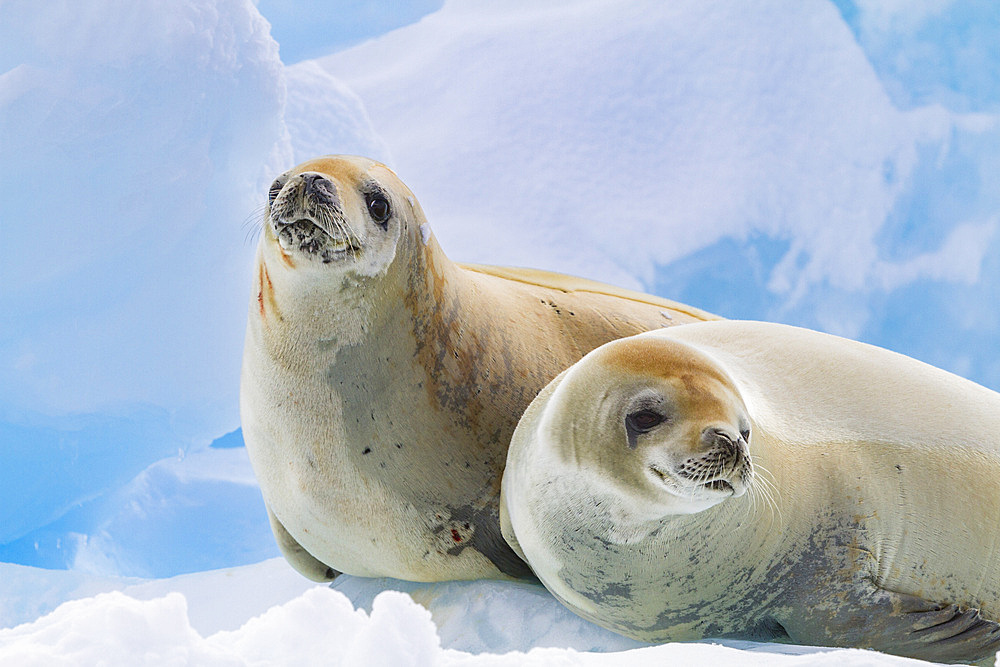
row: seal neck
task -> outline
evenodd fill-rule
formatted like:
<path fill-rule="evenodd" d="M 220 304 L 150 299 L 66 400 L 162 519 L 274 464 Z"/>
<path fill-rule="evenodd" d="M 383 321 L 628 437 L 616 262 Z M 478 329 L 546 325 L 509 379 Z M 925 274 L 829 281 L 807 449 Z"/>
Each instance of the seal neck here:
<path fill-rule="evenodd" d="M 692 555 L 708 548 L 719 553 L 731 553 L 735 559 L 742 554 L 754 554 L 759 563 L 749 567 L 744 559 L 739 560 L 740 577 L 748 580 L 764 576 L 766 566 L 780 539 L 781 525 L 778 509 L 749 494 L 736 498 L 730 498 L 707 509 L 691 514 L 670 514 L 657 516 L 647 497 L 628 497 L 622 490 L 604 483 L 586 484 L 580 477 L 578 469 L 573 476 L 560 480 L 572 497 L 590 499 L 586 504 L 575 502 L 557 509 L 561 516 L 547 518 L 547 525 L 559 525 L 564 535 L 574 536 L 574 527 L 581 528 L 576 534 L 593 534 L 598 538 L 596 543 L 602 549 L 616 551 L 622 563 L 632 562 L 634 566 L 660 568 L 664 571 L 681 571 L 688 566 Z M 591 489 L 586 495 L 579 492 L 582 481 Z"/>

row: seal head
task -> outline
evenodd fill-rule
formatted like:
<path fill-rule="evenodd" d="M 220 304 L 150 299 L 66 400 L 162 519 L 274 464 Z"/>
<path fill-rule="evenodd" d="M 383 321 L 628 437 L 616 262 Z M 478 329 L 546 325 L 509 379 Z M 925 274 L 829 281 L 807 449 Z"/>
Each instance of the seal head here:
<path fill-rule="evenodd" d="M 593 354 L 585 382 L 575 382 L 572 370 L 552 397 L 548 428 L 561 434 L 549 441 L 561 458 L 589 470 L 599 471 L 604 484 L 612 484 L 643 508 L 642 514 L 687 514 L 699 512 L 730 498 L 745 494 L 754 474 L 748 444 L 751 429 L 745 406 L 733 382 L 717 364 L 688 345 L 636 340 L 632 345 L 607 346 Z"/>
<path fill-rule="evenodd" d="M 314 160 L 282 174 L 272 184 L 269 191 L 267 224 L 285 257 L 325 264 L 347 264 L 355 271 L 372 274 L 386 267 L 392 261 L 400 230 L 398 215 L 394 217 L 395 207 L 389 190 L 380 185 L 378 180 L 350 164 L 339 164 L 331 160 Z"/>

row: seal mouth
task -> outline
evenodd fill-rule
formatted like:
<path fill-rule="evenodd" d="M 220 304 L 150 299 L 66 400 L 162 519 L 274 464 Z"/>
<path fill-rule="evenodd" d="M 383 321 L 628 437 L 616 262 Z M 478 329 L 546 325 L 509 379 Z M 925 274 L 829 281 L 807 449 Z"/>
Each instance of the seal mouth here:
<path fill-rule="evenodd" d="M 675 475 L 654 464 L 649 464 L 649 469 L 668 491 L 676 495 L 688 497 L 705 497 L 706 492 L 710 497 L 716 497 L 720 494 L 735 497 L 741 496 L 746 492 L 751 474 L 749 460 L 743 456 L 726 471 L 718 470 L 714 475 L 700 475 L 696 477 L 691 477 L 680 471 Z"/>
<path fill-rule="evenodd" d="M 713 491 L 722 492 L 730 494 L 734 494 L 735 490 L 732 484 L 725 480 L 719 479 L 708 482 L 703 485 L 704 487 Z"/>
<path fill-rule="evenodd" d="M 324 263 L 329 263 L 350 257 L 356 257 L 361 249 L 353 243 L 349 236 L 332 233 L 310 218 L 300 218 L 291 222 L 273 221 L 277 239 L 283 250 L 287 252 L 295 251 L 318 258 Z"/>
<path fill-rule="evenodd" d="M 649 468 L 663 483 L 668 485 L 672 485 L 672 481 L 667 473 L 661 469 L 654 465 L 650 465 Z"/>

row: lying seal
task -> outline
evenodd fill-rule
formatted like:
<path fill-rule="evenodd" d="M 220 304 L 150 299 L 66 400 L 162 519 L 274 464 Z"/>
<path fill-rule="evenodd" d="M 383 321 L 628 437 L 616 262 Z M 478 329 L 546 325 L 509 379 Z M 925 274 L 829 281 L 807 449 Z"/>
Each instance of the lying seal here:
<path fill-rule="evenodd" d="M 243 433 L 278 543 L 287 559 L 307 577 L 325 581 L 340 572 L 424 581 L 529 575 L 529 571 L 500 537 L 498 512 L 500 481 L 510 436 L 529 400 L 557 373 L 603 342 L 654 328 L 712 318 L 706 313 L 653 297 L 573 278 L 538 271 L 455 265 L 440 250 L 413 195 L 386 166 L 358 157 L 323 157 L 301 165 L 280 176 L 272 186 L 257 257 L 244 354 L 241 394 Z"/>
<path fill-rule="evenodd" d="M 512 439 L 503 483 L 501 515 L 503 535 L 557 597 L 582 617 L 634 638 L 658 642 L 723 637 L 867 648 L 931 660 L 979 659 L 1000 649 L 1000 445 L 1000 394 L 912 359 L 875 347 L 786 325 L 722 320 L 651 332 L 604 345 L 554 379 L 529 406 Z"/>

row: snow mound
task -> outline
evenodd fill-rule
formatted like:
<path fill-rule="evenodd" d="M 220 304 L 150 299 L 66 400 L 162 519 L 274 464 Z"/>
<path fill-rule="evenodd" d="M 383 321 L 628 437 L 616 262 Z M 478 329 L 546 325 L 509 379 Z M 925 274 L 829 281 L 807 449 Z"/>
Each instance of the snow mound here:
<path fill-rule="evenodd" d="M 390 165 L 392 161 L 389 149 L 373 128 L 363 104 L 353 91 L 313 61 L 308 61 L 285 69 L 288 92 L 285 114 L 286 125 L 289 131 L 292 153 L 289 163 L 273 176 L 309 159 L 328 154 L 364 155 Z"/>
<path fill-rule="evenodd" d="M 839 0 L 850 27 L 833 3 L 817 0 L 796 3 L 680 2 L 506 2 L 492 5 L 454 0 L 419 22 L 317 62 L 358 93 L 375 128 L 391 149 L 397 171 L 417 195 L 445 251 L 461 261 L 540 266 L 659 293 L 729 317 L 781 321 L 880 344 L 999 388 L 1000 368 L 993 359 L 999 319 L 1000 184 L 994 176 L 1000 164 L 1000 107 L 991 73 L 1000 68 L 1000 55 L 989 40 L 998 14 L 989 2 L 923 4 L 919 10 L 897 4 Z"/>
<path fill-rule="evenodd" d="M 573 616 L 552 598 L 546 599 L 528 585 L 500 582 L 454 583 L 443 585 L 405 585 L 409 593 L 379 588 L 390 582 L 351 580 L 337 583 L 338 590 L 314 585 L 240 624 L 236 629 L 211 632 L 200 631 L 191 624 L 185 590 L 199 585 L 221 595 L 235 586 L 226 573 L 208 573 L 174 580 L 174 591 L 168 582 L 160 582 L 162 596 L 141 600 L 118 590 L 64 603 L 45 617 L 13 628 L 0 630 L 0 664 L 34 665 L 123 664 L 276 665 L 439 665 L 443 666 L 572 665 L 637 666 L 671 664 L 785 665 L 888 665 L 927 664 L 866 651 L 736 643 L 726 646 L 709 642 L 628 648 L 628 640 L 607 641 L 611 634 L 582 621 L 562 641 L 597 644 L 585 650 L 560 644 L 555 635 L 537 628 L 571 627 L 565 622 Z M 460 636 L 459 628 L 495 627 L 499 614 L 504 614 L 503 625 L 515 634 L 487 646 Z M 276 561 L 265 566 L 246 569 L 256 574 L 276 571 Z M 240 616 L 238 605 L 218 609 L 219 615 Z M 369 608 L 358 601 L 372 595 Z M 246 577 L 238 577 L 238 585 L 245 585 Z"/>
<path fill-rule="evenodd" d="M 28 524 L 31 529 L 4 544 L 0 534 L 0 560 L 45 568 L 72 568 L 88 574 L 161 577 L 258 562 L 278 555 L 258 485 L 239 433 L 230 434 L 222 444 L 174 454 L 134 471 L 156 442 L 170 452 L 169 433 L 130 432 L 121 426 L 109 433 L 126 432 L 130 437 L 99 438 L 101 431 L 79 435 L 80 444 L 55 435 L 42 442 L 53 446 L 30 449 L 37 441 L 31 438 L 13 445 L 15 452 L 25 451 L 24 476 L 13 479 L 9 492 L 16 501 L 3 506 L 15 520 L 8 523 L 13 528 Z M 60 485 L 47 493 L 40 490 L 20 497 L 16 492 L 24 487 L 45 488 L 58 479 Z M 56 502 L 63 513 L 51 520 Z M 86 495 L 69 481 L 77 482 L 87 490 Z M 146 449 L 134 446 L 135 441 L 145 441 Z"/>
<path fill-rule="evenodd" d="M 769 281 L 773 289 L 792 295 L 819 281 L 857 290 L 873 281 L 889 287 L 904 279 L 880 256 L 876 235 L 917 165 L 919 143 L 943 144 L 956 121 L 939 107 L 903 112 L 894 107 L 860 47 L 834 7 L 827 2 L 757 3 L 751 12 L 740 2 L 615 3 L 611 2 L 504 3 L 502 8 L 457 0 L 417 23 L 318 62 L 360 94 L 375 126 L 392 148 L 399 172 L 420 197 L 443 246 L 472 260 L 578 269 L 633 286 L 652 285 L 654 269 L 726 237 L 758 233 L 795 240 Z M 495 235 L 497 243 L 481 241 L 484 229 Z M 978 257 L 976 245 L 966 244 L 967 257 Z"/>
<path fill-rule="evenodd" d="M 238 420 L 237 395 L 255 227 L 270 180 L 293 165 L 295 151 L 354 152 L 386 156 L 384 144 L 374 135 L 356 95 L 321 71 L 305 66 L 290 75 L 298 94 L 286 113 L 286 73 L 267 23 L 249 0 L 188 0 L 129 3 L 127 12 L 114 0 L 79 3 L 5 0 L 0 6 L 0 197 L 4 202 L 0 223 L 14 241 L 0 246 L 0 313 L 12 324 L 0 328 L 0 421 L 31 411 L 46 415 L 109 410 L 109 406 L 149 404 L 171 411 L 181 448 L 231 430 Z"/>

